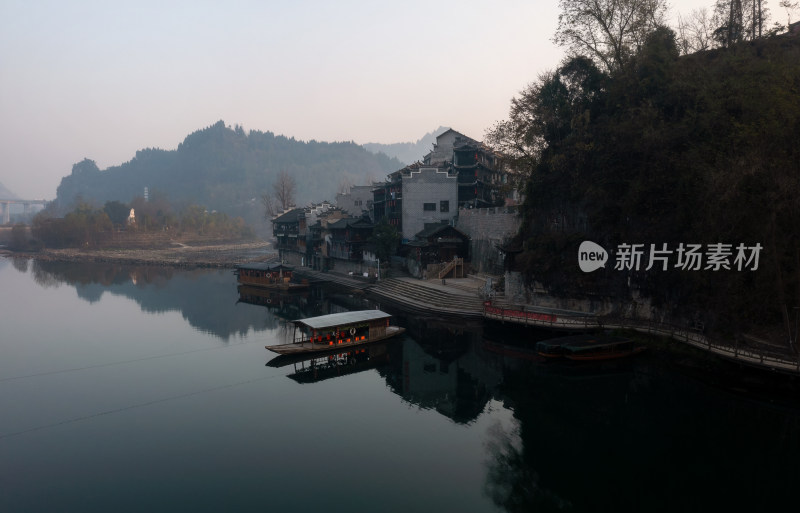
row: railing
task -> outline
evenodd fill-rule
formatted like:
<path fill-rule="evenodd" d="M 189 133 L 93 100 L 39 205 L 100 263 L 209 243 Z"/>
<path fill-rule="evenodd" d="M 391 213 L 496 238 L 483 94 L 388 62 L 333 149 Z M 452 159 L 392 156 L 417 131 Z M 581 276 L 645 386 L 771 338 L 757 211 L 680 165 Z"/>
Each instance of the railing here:
<path fill-rule="evenodd" d="M 448 262 L 443 269 L 439 272 L 438 277 L 441 279 L 447 276 L 447 274 L 457 266 L 460 265 L 462 266 L 462 275 L 463 273 L 463 258 L 455 257 L 452 261 Z"/>
<path fill-rule="evenodd" d="M 484 317 L 491 319 L 554 329 L 590 329 L 594 328 L 611 329 L 631 329 L 639 332 L 665 336 L 715 354 L 747 364 L 788 372 L 800 374 L 800 357 L 795 358 L 755 351 L 750 349 L 716 343 L 697 330 L 663 323 L 655 323 L 641 320 L 566 313 L 541 312 L 493 306 L 487 302 L 484 307 Z"/>

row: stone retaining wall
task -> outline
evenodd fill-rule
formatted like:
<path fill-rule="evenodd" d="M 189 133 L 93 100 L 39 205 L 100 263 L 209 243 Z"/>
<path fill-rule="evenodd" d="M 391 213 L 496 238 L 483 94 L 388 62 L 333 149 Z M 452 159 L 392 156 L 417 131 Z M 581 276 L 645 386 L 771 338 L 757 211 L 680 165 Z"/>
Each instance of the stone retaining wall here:
<path fill-rule="evenodd" d="M 503 256 L 496 246 L 503 244 L 516 234 L 519 229 L 521 219 L 514 208 L 504 207 L 473 209 L 460 209 L 456 228 L 471 236 L 470 257 L 474 272 L 497 273 L 502 272 Z"/>

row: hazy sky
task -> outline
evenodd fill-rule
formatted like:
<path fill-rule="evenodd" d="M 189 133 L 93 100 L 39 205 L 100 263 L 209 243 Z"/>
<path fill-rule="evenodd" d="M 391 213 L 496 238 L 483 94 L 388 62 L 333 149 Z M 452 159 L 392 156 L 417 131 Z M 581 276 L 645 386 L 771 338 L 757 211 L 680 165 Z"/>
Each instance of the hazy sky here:
<path fill-rule="evenodd" d="M 150 147 L 173 149 L 190 133 L 219 121 L 306 140 L 373 142 L 410 142 L 443 124 L 479 140 L 495 122 L 507 116 L 510 99 L 545 70 L 556 68 L 564 53 L 551 42 L 558 15 L 558 0 L 442 0 L 234 1 L 75 1 L 0 0 L 0 182 L 25 199 L 53 199 L 61 178 L 71 172 L 72 165 L 86 157 L 95 160 L 101 169 L 130 160 L 138 149 Z M 674 1 L 672 11 L 685 13 L 708 2 Z"/>

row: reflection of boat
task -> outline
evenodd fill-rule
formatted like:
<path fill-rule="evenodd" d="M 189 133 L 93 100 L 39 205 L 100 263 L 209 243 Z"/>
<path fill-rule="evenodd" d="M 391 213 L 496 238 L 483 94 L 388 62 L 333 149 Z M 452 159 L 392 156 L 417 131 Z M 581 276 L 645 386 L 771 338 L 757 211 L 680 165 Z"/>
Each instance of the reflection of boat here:
<path fill-rule="evenodd" d="M 630 356 L 643 352 L 646 348 L 643 346 L 634 344 L 632 340 L 619 337 L 609 337 L 604 339 L 589 341 L 576 341 L 564 345 L 564 356 L 569 359 L 574 360 L 590 361 L 614 359 Z"/>
<path fill-rule="evenodd" d="M 248 263 L 237 266 L 235 273 L 240 284 L 258 287 L 274 289 L 289 290 L 304 289 L 309 287 L 309 283 L 306 279 L 301 283 L 292 282 L 293 274 L 293 267 L 278 263 Z"/>
<path fill-rule="evenodd" d="M 239 293 L 239 301 L 245 303 L 270 307 L 277 306 L 281 306 L 285 304 L 294 304 L 301 305 L 307 303 L 308 291 L 304 289 L 297 290 L 293 289 L 288 290 L 272 289 L 268 289 L 246 285 L 239 285 L 237 289 Z"/>
<path fill-rule="evenodd" d="M 383 343 L 364 347 L 354 348 L 344 353 L 338 352 L 320 355 L 313 357 L 294 355 L 280 355 L 266 364 L 272 367 L 281 367 L 294 363 L 294 372 L 286 376 L 299 383 L 311 383 L 372 369 L 389 362 L 389 353 L 387 345 Z"/>
<path fill-rule="evenodd" d="M 274 352 L 287 355 L 308 354 L 327 352 L 368 344 L 393 337 L 404 332 L 405 328 L 389 325 L 389 319 L 391 315 L 379 310 L 361 310 L 332 314 L 291 321 L 294 325 L 293 343 L 265 347 Z"/>

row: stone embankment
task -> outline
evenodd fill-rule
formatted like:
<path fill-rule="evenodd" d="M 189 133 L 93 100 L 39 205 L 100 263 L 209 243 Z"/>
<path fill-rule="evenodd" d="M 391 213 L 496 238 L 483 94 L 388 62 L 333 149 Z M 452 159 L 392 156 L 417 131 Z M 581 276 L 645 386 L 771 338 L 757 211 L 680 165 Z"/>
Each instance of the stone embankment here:
<path fill-rule="evenodd" d="M 481 318 L 483 314 L 483 303 L 478 294 L 484 286 L 484 280 L 473 277 L 453 279 L 448 278 L 444 283 L 438 280 L 421 280 L 409 277 L 396 277 L 374 281 L 365 280 L 335 273 L 314 271 L 304 267 L 296 269 L 295 273 L 313 282 L 327 282 L 354 289 L 362 290 L 379 300 L 402 306 L 406 310 L 422 313 L 469 318 Z"/>
<path fill-rule="evenodd" d="M 407 309 L 423 313 L 432 313 L 469 318 L 483 318 L 483 302 L 477 295 L 482 285 L 472 278 L 447 279 L 444 285 L 430 280 L 423 282 L 413 278 L 391 278 L 382 281 L 376 286 L 369 289 L 369 293 L 390 302 L 394 302 L 402 305 Z"/>

